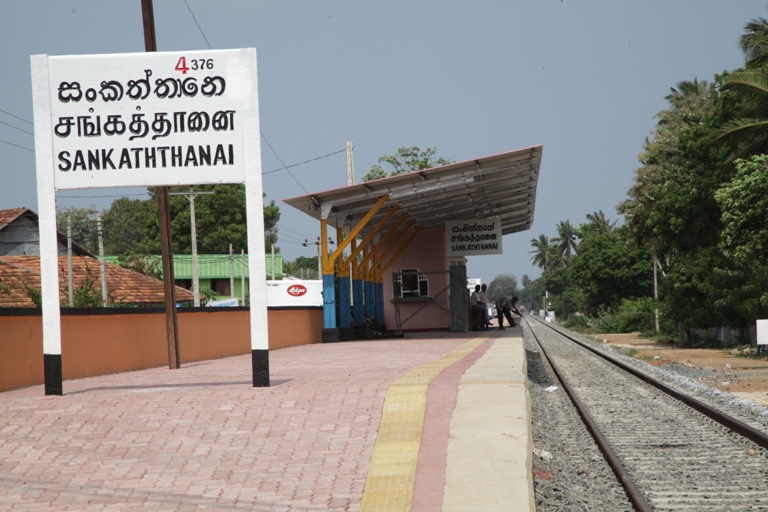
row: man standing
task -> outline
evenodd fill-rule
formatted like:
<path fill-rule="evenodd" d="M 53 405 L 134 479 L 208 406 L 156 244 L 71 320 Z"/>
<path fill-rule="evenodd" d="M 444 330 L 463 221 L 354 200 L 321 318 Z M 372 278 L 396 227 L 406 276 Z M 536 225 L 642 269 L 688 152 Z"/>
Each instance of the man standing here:
<path fill-rule="evenodd" d="M 496 301 L 497 313 L 499 324 L 499 330 L 505 330 L 503 319 L 505 316 L 511 328 L 515 326 L 515 322 L 510 312 L 514 311 L 518 316 L 522 317 L 522 315 L 515 305 L 519 299 L 515 296 L 511 297 L 509 296 L 505 296 Z"/>
<path fill-rule="evenodd" d="M 484 322 L 484 326 L 486 327 L 490 325 L 490 321 L 491 319 L 488 310 L 487 305 L 483 299 L 480 289 L 481 289 L 480 285 L 476 285 L 475 290 L 470 297 L 470 307 L 474 309 L 479 309 L 483 312 Z"/>

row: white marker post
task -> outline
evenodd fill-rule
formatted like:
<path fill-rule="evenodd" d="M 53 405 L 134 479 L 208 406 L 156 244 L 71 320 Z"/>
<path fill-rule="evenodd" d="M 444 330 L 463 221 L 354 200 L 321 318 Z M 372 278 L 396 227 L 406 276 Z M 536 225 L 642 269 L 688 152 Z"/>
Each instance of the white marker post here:
<path fill-rule="evenodd" d="M 255 49 L 49 57 L 45 55 L 31 56 L 39 212 L 45 382 L 45 395 L 62 395 L 62 366 L 55 191 L 69 189 L 233 183 L 245 183 L 249 250 L 252 255 L 265 255 L 256 56 Z M 249 259 L 251 339 L 254 387 L 269 386 L 265 258 L 256 256 Z"/>

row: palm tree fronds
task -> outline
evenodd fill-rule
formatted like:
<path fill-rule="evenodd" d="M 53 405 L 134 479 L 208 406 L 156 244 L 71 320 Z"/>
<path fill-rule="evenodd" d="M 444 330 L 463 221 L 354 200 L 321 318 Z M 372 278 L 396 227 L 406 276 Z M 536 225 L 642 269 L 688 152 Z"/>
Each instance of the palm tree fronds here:
<path fill-rule="evenodd" d="M 745 55 L 746 68 L 757 68 L 768 64 L 768 20 L 761 18 L 756 18 L 745 24 L 744 28 L 745 32 L 740 38 L 740 46 Z"/>

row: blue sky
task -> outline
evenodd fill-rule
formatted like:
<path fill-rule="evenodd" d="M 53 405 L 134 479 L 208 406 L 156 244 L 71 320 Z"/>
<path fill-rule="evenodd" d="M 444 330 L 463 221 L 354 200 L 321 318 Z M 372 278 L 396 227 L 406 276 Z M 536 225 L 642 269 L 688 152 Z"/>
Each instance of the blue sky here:
<path fill-rule="evenodd" d="M 681 80 L 711 80 L 714 74 L 739 67 L 744 60 L 737 41 L 747 20 L 768 16 L 765 0 L 641 0 L 618 2 L 589 0 L 353 2 L 349 1 L 155 0 L 158 51 L 257 47 L 263 164 L 265 198 L 281 205 L 279 244 L 286 260 L 315 255 L 314 247 L 304 248 L 301 242 L 319 235 L 317 222 L 283 203 L 282 199 L 347 184 L 344 152 L 284 171 L 278 169 L 345 149 L 345 141 L 352 140 L 357 181 L 381 155 L 393 153 L 401 146 L 434 147 L 443 158 L 459 161 L 543 143 L 544 147 L 533 229 L 504 237 L 504 255 L 470 258 L 468 274 L 488 282 L 500 273 L 540 275 L 530 262 L 530 240 L 542 233 L 554 237 L 556 223 L 566 219 L 577 225 L 591 212 L 602 210 L 612 219 L 618 218 L 615 208 L 630 188 L 644 139 L 653 131 L 655 114 L 666 107 L 665 94 Z M 29 55 L 44 53 L 56 55 L 144 51 L 140 0 L 0 0 L 0 194 L 0 208 L 37 207 L 33 136 L 30 74 Z M 107 206 L 119 194 L 143 194 L 137 188 L 62 192 L 56 194 L 59 206 Z"/>

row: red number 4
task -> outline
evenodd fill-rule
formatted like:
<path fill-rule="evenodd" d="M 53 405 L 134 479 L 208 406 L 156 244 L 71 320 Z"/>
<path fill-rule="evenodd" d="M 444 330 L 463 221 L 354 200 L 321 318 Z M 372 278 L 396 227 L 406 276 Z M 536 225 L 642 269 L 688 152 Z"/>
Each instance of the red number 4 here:
<path fill-rule="evenodd" d="M 186 62 L 186 58 L 182 56 L 178 61 L 174 70 L 182 72 L 182 74 L 186 74 L 189 69 L 187 66 Z"/>

